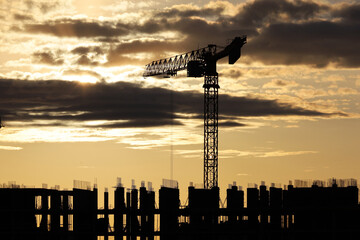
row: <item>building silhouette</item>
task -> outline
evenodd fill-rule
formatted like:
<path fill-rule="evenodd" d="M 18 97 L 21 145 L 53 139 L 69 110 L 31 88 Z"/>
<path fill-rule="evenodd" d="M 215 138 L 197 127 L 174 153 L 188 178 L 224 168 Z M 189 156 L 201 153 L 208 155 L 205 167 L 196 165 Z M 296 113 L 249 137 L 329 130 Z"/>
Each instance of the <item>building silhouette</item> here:
<path fill-rule="evenodd" d="M 274 185 L 268 187 L 263 184 L 259 187 L 255 185 L 247 188 L 245 192 L 234 184 L 227 189 L 225 207 L 220 204 L 219 188 L 205 189 L 196 188 L 190 184 L 188 188 L 188 198 L 187 205 L 181 206 L 177 181 L 165 181 L 158 193 L 158 202 L 150 184 L 147 189 L 144 182 L 138 190 L 133 183 L 132 189 L 125 189 L 119 181 L 114 191 L 114 207 L 109 207 L 109 195 L 107 189 L 104 193 L 104 208 L 98 208 L 98 190 L 87 182 L 75 181 L 73 190 L 60 190 L 58 186 L 53 189 L 41 188 L 22 188 L 16 185 L 5 185 L 0 188 L 0 239 L 19 240 L 27 239 L 32 240 L 94 240 L 101 236 L 105 239 L 128 240 L 150 240 L 159 239 L 163 240 L 202 239 L 241 239 L 272 239 L 276 240 L 287 239 L 358 239 L 360 231 L 360 214 L 358 186 L 355 180 L 332 180 L 327 183 L 319 181 L 308 182 L 304 181 L 297 181 L 282 188 Z"/>

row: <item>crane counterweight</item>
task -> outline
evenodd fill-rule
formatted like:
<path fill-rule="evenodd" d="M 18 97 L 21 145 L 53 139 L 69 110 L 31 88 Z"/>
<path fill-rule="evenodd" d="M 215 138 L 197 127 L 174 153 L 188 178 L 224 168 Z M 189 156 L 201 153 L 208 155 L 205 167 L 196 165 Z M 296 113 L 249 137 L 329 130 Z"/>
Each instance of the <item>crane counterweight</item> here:
<path fill-rule="evenodd" d="M 204 90 L 204 189 L 210 189 L 214 187 L 218 187 L 218 92 L 219 88 L 218 79 L 218 74 L 216 68 L 217 61 L 227 56 L 229 64 L 233 64 L 241 57 L 241 48 L 246 42 L 246 36 L 235 37 L 230 44 L 217 53 L 217 46 L 212 44 L 204 48 L 202 48 L 186 53 L 165 59 L 161 59 L 153 62 L 145 66 L 144 77 L 150 76 L 163 75 L 174 76 L 179 71 L 187 69 L 187 77 L 204 77 L 204 82 L 203 86 Z"/>

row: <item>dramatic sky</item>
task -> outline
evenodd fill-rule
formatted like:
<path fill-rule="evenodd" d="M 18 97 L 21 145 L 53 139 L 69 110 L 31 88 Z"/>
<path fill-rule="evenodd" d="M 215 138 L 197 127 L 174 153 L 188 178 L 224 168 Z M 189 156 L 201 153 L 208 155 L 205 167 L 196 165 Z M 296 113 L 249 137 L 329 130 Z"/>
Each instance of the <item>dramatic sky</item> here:
<path fill-rule="evenodd" d="M 142 78 L 144 65 L 152 61 L 213 44 L 225 46 L 236 36 L 247 35 L 248 43 L 242 47 L 242 56 L 234 66 L 220 60 L 218 67 L 220 88 L 219 105 L 219 181 L 222 188 L 235 181 L 244 187 L 249 183 L 264 181 L 285 184 L 294 179 L 359 178 L 360 174 L 360 104 L 360 3 L 356 1 L 260 0 L 251 1 L 107 0 L 62 0 L 56 1 L 34 0 L 0 0 L 0 113 L 4 127 L 0 129 L 0 182 L 14 181 L 39 187 L 43 183 L 71 188 L 73 179 L 97 181 L 100 186 L 115 186 L 116 177 L 121 177 L 128 188 L 133 178 L 139 186 L 140 180 L 151 181 L 157 190 L 163 178 L 170 178 L 170 159 L 173 159 L 173 176 L 184 190 L 189 182 L 202 183 L 203 169 L 203 78 L 186 78 L 185 70 L 172 78 Z"/>

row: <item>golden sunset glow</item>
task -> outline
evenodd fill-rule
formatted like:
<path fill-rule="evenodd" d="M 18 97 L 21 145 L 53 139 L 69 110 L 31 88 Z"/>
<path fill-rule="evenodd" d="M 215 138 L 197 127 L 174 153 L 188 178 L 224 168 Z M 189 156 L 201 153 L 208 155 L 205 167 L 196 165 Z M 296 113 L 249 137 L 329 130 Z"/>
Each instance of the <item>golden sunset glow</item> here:
<path fill-rule="evenodd" d="M 70 75 L 68 76 L 64 76 L 63 79 L 66 80 L 73 81 L 77 81 L 83 83 L 94 83 L 98 82 L 98 78 L 97 78 L 93 76 L 84 76 L 74 75 Z"/>

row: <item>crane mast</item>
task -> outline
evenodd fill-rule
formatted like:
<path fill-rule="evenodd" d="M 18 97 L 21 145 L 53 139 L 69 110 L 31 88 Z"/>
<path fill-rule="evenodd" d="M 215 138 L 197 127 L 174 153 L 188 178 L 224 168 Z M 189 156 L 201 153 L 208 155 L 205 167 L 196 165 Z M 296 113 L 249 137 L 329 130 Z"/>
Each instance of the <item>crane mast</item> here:
<path fill-rule="evenodd" d="M 229 64 L 233 64 L 241 57 L 241 48 L 246 42 L 246 36 L 237 37 L 227 46 L 222 50 L 217 52 L 217 45 L 212 45 L 168 58 L 154 61 L 145 66 L 143 77 L 161 75 L 167 75 L 174 76 L 179 71 L 187 69 L 187 77 L 204 77 L 204 82 L 203 86 L 204 90 L 204 189 L 210 189 L 218 186 L 218 92 L 219 88 L 218 78 L 218 74 L 216 70 L 216 64 L 218 60 L 227 56 L 229 57 Z"/>

